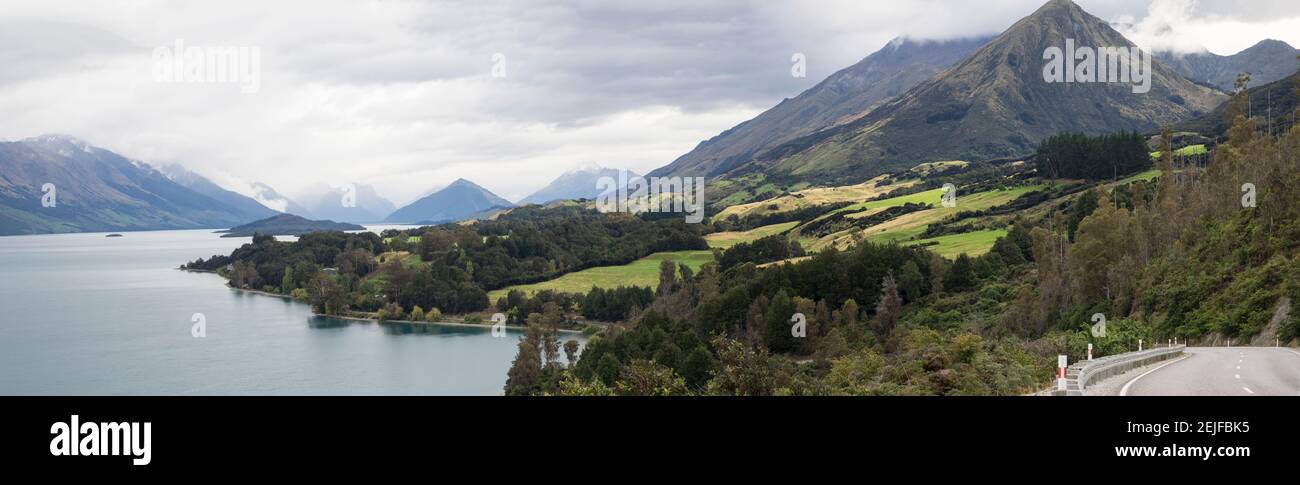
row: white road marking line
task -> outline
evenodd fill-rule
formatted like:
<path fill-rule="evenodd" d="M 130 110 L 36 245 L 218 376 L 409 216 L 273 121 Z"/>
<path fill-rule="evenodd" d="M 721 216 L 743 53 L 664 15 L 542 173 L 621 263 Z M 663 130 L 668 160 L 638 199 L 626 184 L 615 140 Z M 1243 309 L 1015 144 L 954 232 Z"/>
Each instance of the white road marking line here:
<path fill-rule="evenodd" d="M 1236 376 L 1235 374 L 1235 378 L 1239 380 L 1241 379 L 1241 377 L 1238 373 Z"/>
<path fill-rule="evenodd" d="M 1248 393 L 1254 395 L 1252 394 L 1256 394 L 1251 390 L 1249 388 L 1243 387 L 1242 389 Z"/>
<path fill-rule="evenodd" d="M 1184 356 L 1174 360 L 1165 363 L 1142 374 L 1134 378 L 1124 385 L 1120 391 L 1119 396 L 1127 396 L 1128 393 L 1132 385 L 1142 378 L 1169 365 L 1185 359 L 1191 356 L 1191 354 L 1184 354 Z"/>

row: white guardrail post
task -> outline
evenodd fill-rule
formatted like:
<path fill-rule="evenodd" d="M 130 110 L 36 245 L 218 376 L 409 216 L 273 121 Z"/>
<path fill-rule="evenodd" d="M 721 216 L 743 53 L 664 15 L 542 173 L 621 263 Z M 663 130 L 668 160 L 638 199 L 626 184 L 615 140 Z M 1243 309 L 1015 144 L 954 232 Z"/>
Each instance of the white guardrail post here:
<path fill-rule="evenodd" d="M 1088 387 L 1096 381 L 1155 363 L 1177 357 L 1186 349 L 1186 345 L 1173 345 L 1171 340 L 1169 347 L 1160 347 L 1082 361 L 1067 366 L 1067 356 L 1058 356 L 1057 384 L 1050 394 L 1057 396 L 1081 396 Z"/>

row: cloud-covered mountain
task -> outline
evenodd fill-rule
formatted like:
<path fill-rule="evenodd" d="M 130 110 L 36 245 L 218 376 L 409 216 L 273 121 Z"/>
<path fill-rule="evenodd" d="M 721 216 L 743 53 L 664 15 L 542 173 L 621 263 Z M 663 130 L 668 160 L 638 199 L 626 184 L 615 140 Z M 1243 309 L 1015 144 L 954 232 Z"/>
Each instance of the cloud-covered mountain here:
<path fill-rule="evenodd" d="M 1079 47 L 1131 47 L 1132 43 L 1099 18 L 1091 15 L 1069 0 L 1052 0 L 961 62 L 854 121 L 795 140 L 769 150 L 742 169 L 804 179 L 859 180 L 864 177 L 932 161 L 984 159 L 1025 156 L 1033 151 L 1039 141 L 1061 132 L 1106 133 L 1124 130 L 1150 131 L 1165 123 L 1175 123 L 1199 116 L 1219 105 L 1226 98 L 1217 91 L 1191 82 L 1159 62 L 1153 60 L 1150 91 L 1136 94 L 1131 83 L 1047 82 L 1044 57 L 1049 47 L 1064 49 L 1069 38 Z"/>
<path fill-rule="evenodd" d="M 417 223 L 443 223 L 463 220 L 496 208 L 504 208 L 515 207 L 512 203 L 468 180 L 459 179 L 446 187 L 397 210 L 387 217 L 384 222 L 412 224 Z"/>
<path fill-rule="evenodd" d="M 602 177 L 610 177 L 617 181 L 620 175 L 620 170 L 616 169 L 599 167 L 589 167 L 570 171 L 563 174 L 541 189 L 519 201 L 519 205 L 536 204 L 543 204 L 554 201 L 561 200 L 594 199 L 601 194 L 597 184 Z M 631 178 L 640 177 L 635 172 L 625 171 L 626 177 Z"/>
<path fill-rule="evenodd" d="M 1170 52 L 1159 52 L 1156 57 L 1180 74 L 1193 81 L 1215 87 L 1226 92 L 1232 92 L 1238 73 L 1251 73 L 1251 86 L 1262 86 L 1294 74 L 1297 66 L 1296 57 L 1300 51 L 1285 42 L 1271 39 L 1262 41 L 1251 47 L 1233 55 L 1223 56 L 1208 52 L 1188 54 L 1181 54 Z"/>
<path fill-rule="evenodd" d="M 271 187 L 261 182 L 254 182 L 249 186 L 253 193 L 252 197 L 261 204 L 278 212 L 298 215 L 310 219 L 315 216 L 304 206 L 281 194 Z"/>
<path fill-rule="evenodd" d="M 171 163 L 159 167 L 158 170 L 174 182 L 201 194 L 205 195 L 236 210 L 250 222 L 270 217 L 279 213 L 267 207 L 252 198 L 224 188 L 204 177 L 187 169 L 179 164 Z"/>
<path fill-rule="evenodd" d="M 177 183 L 149 165 L 135 161 L 69 136 L 46 135 L 20 141 L 0 143 L 0 235 L 77 232 L 209 228 L 224 228 L 250 221 L 243 209 L 234 207 Z M 53 208 L 42 205 L 46 184 L 53 185 Z"/>
<path fill-rule="evenodd" d="M 314 217 L 333 221 L 353 223 L 374 223 L 382 221 L 397 209 L 393 203 L 379 195 L 374 187 L 354 182 L 351 187 L 332 187 L 322 184 L 314 185 L 307 190 L 306 194 L 299 197 L 303 205 Z M 351 188 L 356 190 L 349 198 L 347 192 Z M 345 201 L 351 203 L 351 206 L 345 205 Z"/>

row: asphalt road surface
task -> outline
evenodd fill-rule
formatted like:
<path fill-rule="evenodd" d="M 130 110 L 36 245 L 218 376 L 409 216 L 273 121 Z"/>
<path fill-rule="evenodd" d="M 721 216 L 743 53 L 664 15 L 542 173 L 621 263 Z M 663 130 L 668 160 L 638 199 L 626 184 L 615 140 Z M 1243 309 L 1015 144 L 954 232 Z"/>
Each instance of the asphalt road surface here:
<path fill-rule="evenodd" d="M 1127 381 L 1120 391 L 1121 396 L 1300 396 L 1300 353 L 1288 348 L 1250 347 L 1187 348 L 1186 356 L 1163 365 L 1126 377 Z"/>

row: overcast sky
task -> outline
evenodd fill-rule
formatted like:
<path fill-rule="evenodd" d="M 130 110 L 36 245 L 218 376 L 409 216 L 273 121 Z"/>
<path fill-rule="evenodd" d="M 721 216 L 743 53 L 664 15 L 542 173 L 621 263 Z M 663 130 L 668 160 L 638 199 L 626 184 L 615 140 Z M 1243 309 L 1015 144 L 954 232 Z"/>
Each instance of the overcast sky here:
<path fill-rule="evenodd" d="M 150 163 L 177 162 L 241 193 L 258 180 L 292 196 L 312 184 L 367 183 L 400 206 L 459 177 L 469 178 L 511 200 L 522 198 L 568 169 L 596 164 L 645 172 L 666 164 L 698 144 L 876 51 L 894 37 L 948 38 L 997 33 L 1038 8 L 1045 0 L 839 0 L 473 1 L 453 2 L 334 0 L 272 1 L 103 1 L 5 0 L 0 11 L 0 140 L 15 140 L 46 133 L 64 133 Z M 1300 46 L 1300 3 L 1295 0 L 1078 0 L 1092 14 L 1121 25 L 1142 46 L 1233 53 L 1269 37 Z M 244 94 L 238 84 L 166 83 L 155 81 L 155 49 L 173 46 L 179 38 L 189 47 L 244 46 L 260 51 L 260 90 Z M 807 78 L 790 76 L 792 54 L 807 56 Z M 504 65 L 504 78 L 492 73 Z"/>

